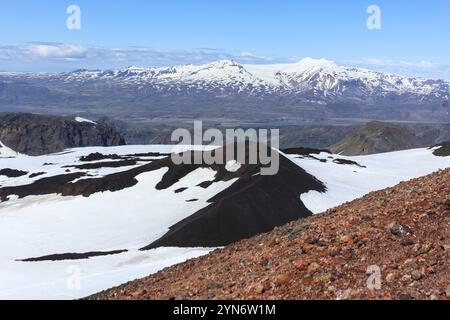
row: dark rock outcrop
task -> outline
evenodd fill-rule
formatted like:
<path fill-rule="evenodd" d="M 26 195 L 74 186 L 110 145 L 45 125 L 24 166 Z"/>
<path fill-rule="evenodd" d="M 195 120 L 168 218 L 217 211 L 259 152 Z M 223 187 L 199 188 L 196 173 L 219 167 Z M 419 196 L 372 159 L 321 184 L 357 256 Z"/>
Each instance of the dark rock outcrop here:
<path fill-rule="evenodd" d="M 7 168 L 0 170 L 0 176 L 5 176 L 10 178 L 14 178 L 23 176 L 28 174 L 28 172 Z"/>
<path fill-rule="evenodd" d="M 435 156 L 446 157 L 446 156 L 450 156 L 450 141 L 446 141 L 448 142 L 442 142 L 444 143 L 440 144 L 438 149 L 436 149 L 433 153 Z"/>
<path fill-rule="evenodd" d="M 62 151 L 68 148 L 92 146 L 114 146 L 126 144 L 124 140 L 117 131 L 106 123 L 101 123 L 80 122 L 76 121 L 75 117 L 63 117 L 23 113 L 0 113 L 0 141 L 10 148 L 20 153 L 30 155 L 39 155 L 53 153 Z"/>
<path fill-rule="evenodd" d="M 83 253 L 74 253 L 54 254 L 40 257 L 24 259 L 17 261 L 26 262 L 35 262 L 54 261 L 77 260 L 81 260 L 104 256 L 120 254 L 129 251 L 127 250 L 116 250 L 112 251 L 102 252 L 99 251 Z"/>

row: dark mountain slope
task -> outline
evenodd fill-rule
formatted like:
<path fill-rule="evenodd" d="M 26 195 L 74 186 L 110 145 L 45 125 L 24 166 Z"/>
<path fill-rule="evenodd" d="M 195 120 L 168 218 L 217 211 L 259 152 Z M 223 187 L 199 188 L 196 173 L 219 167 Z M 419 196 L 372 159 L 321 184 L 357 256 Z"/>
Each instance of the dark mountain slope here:
<path fill-rule="evenodd" d="M 412 131 L 399 125 L 375 121 L 369 123 L 365 126 L 357 129 L 347 135 L 339 142 L 330 147 L 331 151 L 336 154 L 341 154 L 349 156 L 373 154 L 387 152 L 409 149 L 421 146 L 421 144 L 419 140 Z"/>
<path fill-rule="evenodd" d="M 0 113 L 0 141 L 7 146 L 17 152 L 29 155 L 39 155 L 59 152 L 68 148 L 92 146 L 114 146 L 126 144 L 124 140 L 115 129 L 105 123 L 99 123 L 95 124 L 88 122 L 80 122 L 75 120 L 75 117 L 63 117 L 23 113 Z"/>
<path fill-rule="evenodd" d="M 280 165 L 279 172 L 272 176 L 264 176 L 259 174 L 261 165 L 245 165 L 237 173 L 238 180 L 230 187 L 209 200 L 211 204 L 184 220 L 171 227 L 169 232 L 161 238 L 143 249 L 147 250 L 159 247 L 214 247 L 227 245 L 236 241 L 250 237 L 257 234 L 269 231 L 276 227 L 291 221 L 306 217 L 312 214 L 304 205 L 300 199 L 300 195 L 313 190 L 325 193 L 325 187 L 322 183 L 286 158 L 280 155 Z"/>

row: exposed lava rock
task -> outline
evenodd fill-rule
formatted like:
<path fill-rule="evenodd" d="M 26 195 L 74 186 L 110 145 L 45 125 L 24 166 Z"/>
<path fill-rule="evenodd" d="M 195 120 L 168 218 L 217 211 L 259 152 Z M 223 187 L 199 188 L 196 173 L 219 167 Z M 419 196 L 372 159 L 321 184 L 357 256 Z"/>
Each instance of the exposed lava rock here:
<path fill-rule="evenodd" d="M 116 251 L 100 252 L 75 253 L 54 254 L 40 257 L 24 259 L 17 261 L 26 262 L 36 262 L 53 261 L 76 260 L 80 260 L 103 256 L 120 254 L 129 251 L 127 250 L 114 250 Z"/>
<path fill-rule="evenodd" d="M 52 176 L 54 177 L 43 178 L 32 183 L 31 184 L 18 186 L 0 188 L 0 198 L 1 202 L 8 201 L 8 196 L 15 195 L 21 198 L 33 195 L 42 195 L 58 193 L 62 193 L 65 187 L 70 182 L 81 177 L 85 176 L 85 173 L 69 173 L 71 174 Z"/>
<path fill-rule="evenodd" d="M 189 188 L 186 187 L 182 187 L 184 188 L 180 188 L 174 191 L 176 193 L 181 193 L 187 190 Z"/>
<path fill-rule="evenodd" d="M 355 165 L 361 168 L 366 168 L 365 166 L 361 165 L 360 164 L 356 162 L 351 160 L 343 159 L 337 158 L 339 159 L 334 159 L 333 162 L 337 164 L 346 165 Z"/>
<path fill-rule="evenodd" d="M 92 153 L 86 156 L 82 156 L 79 160 L 82 162 L 88 162 L 104 160 L 108 159 L 111 160 L 121 160 L 124 158 L 123 157 L 116 154 L 111 154 L 105 155 L 101 153 L 95 152 L 97 153 Z"/>
<path fill-rule="evenodd" d="M 450 141 L 446 142 L 445 142 L 439 145 L 439 148 L 434 151 L 433 153 L 435 156 L 439 156 L 443 157 L 450 156 Z"/>
<path fill-rule="evenodd" d="M 136 165 L 138 161 L 134 160 L 124 160 L 120 161 L 110 161 L 100 162 L 90 163 L 81 165 L 67 166 L 63 168 L 74 168 L 82 170 L 94 169 L 107 168 L 117 168 Z"/>
<path fill-rule="evenodd" d="M 306 148 L 302 147 L 298 147 L 296 148 L 290 148 L 281 150 L 284 154 L 299 155 L 308 156 L 312 154 L 328 153 L 331 154 L 330 150 L 322 149 Z"/>
<path fill-rule="evenodd" d="M 9 178 L 14 178 L 23 176 L 28 174 L 28 172 L 20 170 L 13 169 L 7 168 L 0 170 L 0 176 L 5 176 Z"/>

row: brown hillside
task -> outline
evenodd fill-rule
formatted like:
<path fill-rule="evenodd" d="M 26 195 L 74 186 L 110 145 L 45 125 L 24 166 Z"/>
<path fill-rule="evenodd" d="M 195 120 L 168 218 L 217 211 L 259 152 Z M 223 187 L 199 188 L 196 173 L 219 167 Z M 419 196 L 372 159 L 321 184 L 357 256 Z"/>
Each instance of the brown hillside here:
<path fill-rule="evenodd" d="M 419 140 L 412 131 L 405 127 L 399 125 L 374 121 L 361 128 L 355 130 L 344 137 L 341 141 L 330 147 L 331 151 L 336 154 L 341 154 L 349 156 L 364 155 L 396 151 L 415 148 L 421 145 Z"/>
<path fill-rule="evenodd" d="M 363 198 L 318 215 L 291 223 L 266 234 L 260 235 L 216 251 L 208 255 L 164 270 L 147 278 L 129 283 L 96 295 L 91 299 L 450 299 L 450 168 L 425 177 L 402 183 L 393 188 L 371 193 Z M 373 278 L 367 272 L 375 269 L 377 265 L 381 272 L 381 289 L 368 289 L 367 281 Z"/>

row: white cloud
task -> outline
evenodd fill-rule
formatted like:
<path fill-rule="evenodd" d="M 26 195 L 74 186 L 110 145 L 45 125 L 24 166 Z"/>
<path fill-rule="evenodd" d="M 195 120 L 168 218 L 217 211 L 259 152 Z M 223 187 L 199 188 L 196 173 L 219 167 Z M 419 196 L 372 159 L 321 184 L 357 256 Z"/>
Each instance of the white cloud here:
<path fill-rule="evenodd" d="M 401 74 L 409 76 L 417 76 L 429 78 L 439 78 L 450 79 L 450 65 L 445 65 L 432 62 L 424 59 L 417 61 L 383 59 L 369 58 L 371 59 L 343 61 L 342 64 L 352 66 L 365 68 L 385 72 L 389 72 Z"/>
<path fill-rule="evenodd" d="M 192 63 L 204 63 L 224 59 L 229 59 L 249 63 L 264 63 L 273 60 L 268 57 L 259 56 L 246 52 L 235 54 L 221 50 L 208 48 L 202 48 L 190 51 L 186 50 L 165 50 L 143 47 L 129 47 L 125 49 L 117 48 L 84 47 L 79 45 L 75 45 L 55 43 L 28 43 L 23 45 L 11 46 L 0 46 L 0 62 L 11 60 L 18 62 L 26 63 L 30 61 L 39 61 L 43 64 L 51 64 L 51 62 L 67 62 L 69 67 L 76 64 L 85 64 L 95 68 L 97 64 L 102 66 L 109 65 L 113 68 L 135 64 L 142 66 L 157 66 Z"/>
<path fill-rule="evenodd" d="M 30 55 L 35 58 L 45 58 L 68 59 L 81 59 L 85 58 L 87 53 L 87 49 L 83 48 L 82 46 L 76 45 L 54 44 L 56 45 L 44 44 L 40 44 L 36 45 L 30 45 L 24 48 L 29 51 Z"/>
<path fill-rule="evenodd" d="M 268 63 L 273 61 L 274 59 L 271 57 L 264 56 L 260 56 L 253 54 L 254 53 L 243 51 L 245 52 L 241 52 L 237 57 L 237 59 L 242 60 L 240 61 L 245 62 L 249 61 L 252 62 L 256 61 L 260 62 L 264 62 Z"/>
<path fill-rule="evenodd" d="M 355 61 L 351 62 L 354 64 L 370 65 L 377 66 L 401 67 L 406 66 L 410 67 L 425 68 L 432 68 L 436 66 L 435 64 L 431 62 L 426 60 L 422 60 L 417 62 L 413 62 L 404 60 L 395 61 L 397 60 L 388 60 L 390 59 L 385 60 L 372 58 L 371 59 Z"/>

